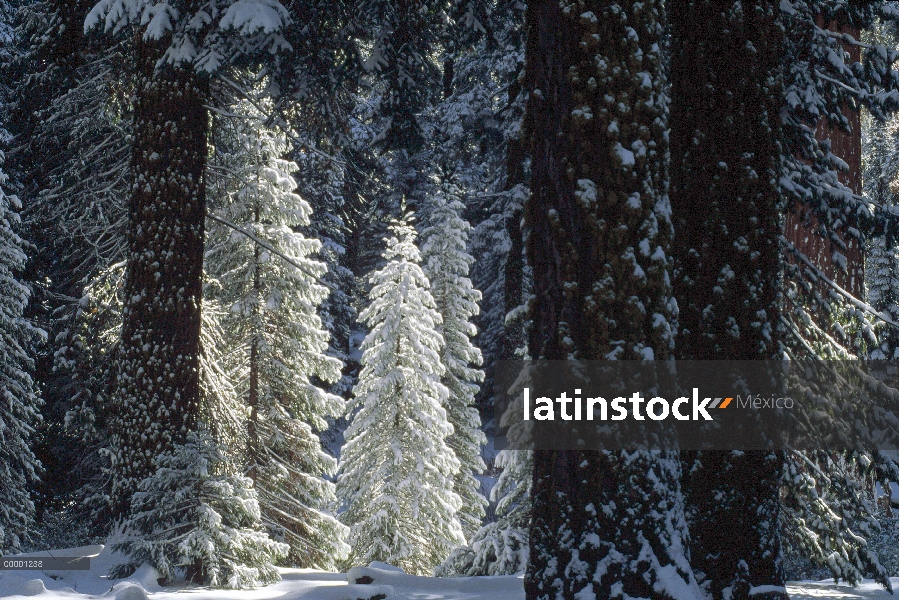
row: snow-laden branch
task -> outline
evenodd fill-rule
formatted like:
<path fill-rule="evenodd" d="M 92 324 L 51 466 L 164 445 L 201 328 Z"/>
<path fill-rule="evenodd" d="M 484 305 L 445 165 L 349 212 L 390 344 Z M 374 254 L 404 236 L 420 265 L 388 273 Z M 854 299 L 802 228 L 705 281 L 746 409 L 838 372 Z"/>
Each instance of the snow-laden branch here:
<path fill-rule="evenodd" d="M 875 307 L 859 299 L 844 289 L 825 275 L 823 271 L 815 265 L 787 239 L 782 234 L 779 238 L 780 243 L 786 246 L 791 253 L 804 264 L 815 272 L 816 276 L 825 282 L 857 308 L 867 312 L 879 318 L 883 321 L 895 327 L 899 328 L 899 324 L 882 311 L 878 311 Z"/>
<path fill-rule="evenodd" d="M 281 258 L 288 263 L 314 279 L 318 283 L 333 291 L 339 291 L 332 285 L 327 283 L 307 270 L 303 266 L 276 249 L 271 245 L 244 229 L 226 220 L 208 213 L 206 217 L 244 235 L 262 247 Z"/>
<path fill-rule="evenodd" d="M 265 123 L 270 121 L 278 126 L 278 127 L 291 141 L 307 148 L 314 153 L 319 155 L 324 158 L 342 166 L 347 166 L 346 162 L 315 147 L 306 141 L 294 135 L 288 128 L 284 127 L 281 119 L 275 119 L 273 114 L 269 114 L 243 87 L 223 75 L 218 78 L 233 89 L 252 105 L 259 110 L 260 114 L 266 115 L 264 119 L 259 119 L 256 117 L 251 117 L 259 120 Z M 240 115 L 225 115 L 228 116 L 242 116 Z M 222 112 L 217 109 L 216 112 Z"/>
<path fill-rule="evenodd" d="M 820 70 L 814 69 L 815 75 L 819 78 L 841 87 L 851 93 L 861 97 L 867 97 L 868 94 L 861 90 L 855 89 L 836 79 L 830 77 L 824 74 Z"/>

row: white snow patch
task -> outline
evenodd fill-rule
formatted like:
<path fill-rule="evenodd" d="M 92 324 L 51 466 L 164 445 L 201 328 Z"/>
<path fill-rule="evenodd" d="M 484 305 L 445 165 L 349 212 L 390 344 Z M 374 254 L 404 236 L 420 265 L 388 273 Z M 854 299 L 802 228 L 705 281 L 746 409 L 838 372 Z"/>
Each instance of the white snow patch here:
<path fill-rule="evenodd" d="M 617 154 L 623 166 L 631 166 L 635 165 L 635 156 L 633 152 L 623 147 L 620 143 L 616 143 L 614 150 Z"/>

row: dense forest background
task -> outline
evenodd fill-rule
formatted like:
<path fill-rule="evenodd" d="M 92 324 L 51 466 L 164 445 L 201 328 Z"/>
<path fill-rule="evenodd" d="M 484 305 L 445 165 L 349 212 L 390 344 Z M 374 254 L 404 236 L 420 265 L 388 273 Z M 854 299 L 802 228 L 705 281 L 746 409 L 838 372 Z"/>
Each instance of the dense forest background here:
<path fill-rule="evenodd" d="M 479 575 L 525 572 L 527 598 L 786 598 L 785 579 L 828 575 L 851 583 L 899 575 L 899 525 L 888 500 L 899 469 L 895 455 L 877 451 L 647 453 L 491 451 L 493 368 L 497 360 L 538 358 L 611 360 L 892 359 L 899 357 L 899 70 L 899 3 L 869 0 L 681 0 L 0 0 L 3 176 L 0 205 L 0 552 L 69 547 L 110 539 L 130 561 L 113 572 L 122 577 L 149 561 L 162 576 L 241 588 L 277 580 L 276 564 L 337 570 L 377 559 L 418 574 Z"/>

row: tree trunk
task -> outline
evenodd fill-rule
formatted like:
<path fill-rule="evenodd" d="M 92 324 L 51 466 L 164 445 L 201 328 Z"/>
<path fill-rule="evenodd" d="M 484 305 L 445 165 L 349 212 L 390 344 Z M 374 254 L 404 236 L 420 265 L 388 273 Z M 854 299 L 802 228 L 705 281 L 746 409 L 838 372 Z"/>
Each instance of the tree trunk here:
<path fill-rule="evenodd" d="M 134 117 L 134 137 L 131 163 L 134 182 L 129 210 L 127 267 L 122 331 L 117 360 L 117 379 L 111 444 L 114 506 L 117 514 L 123 515 L 139 482 L 153 472 L 154 457 L 169 451 L 195 428 L 200 394 L 199 375 L 200 332 L 205 206 L 205 172 L 207 151 L 208 117 L 207 112 L 208 82 L 198 77 L 190 66 L 156 66 L 169 40 L 144 41 L 139 33 L 134 37 L 139 68 Z"/>
<path fill-rule="evenodd" d="M 529 344 L 531 357 L 550 359 L 665 359 L 671 348 L 671 308 L 666 255 L 671 229 L 667 214 L 667 113 L 662 76 L 663 2 L 595 0 L 561 4 L 558 0 L 532 0 L 527 8 L 526 84 L 530 93 L 524 125 L 532 159 L 531 195 L 524 209 L 527 256 L 535 277 Z M 687 600 L 700 595 L 682 550 L 687 543 L 676 454 L 601 452 L 535 451 L 533 512 L 530 561 L 524 581 L 528 600 L 627 597 Z"/>
<path fill-rule="evenodd" d="M 257 479 L 260 458 L 259 453 L 260 449 L 258 427 L 259 409 L 258 352 L 257 343 L 255 339 L 251 342 L 248 402 L 250 413 L 247 429 L 248 439 L 248 449 L 249 467 L 247 475 L 251 478 L 255 487 Z"/>
<path fill-rule="evenodd" d="M 504 274 L 503 316 L 521 305 L 524 300 L 524 243 L 521 223 L 523 212 L 521 207 L 513 209 L 511 216 L 505 225 L 511 245 L 503 266 Z M 508 141 L 506 155 L 504 191 L 510 191 L 527 181 L 523 166 L 526 156 L 525 139 L 513 138 Z M 524 329 L 521 321 L 503 326 L 500 354 L 501 360 L 515 360 L 516 350 L 525 344 Z M 517 78 L 510 82 L 508 97 L 509 106 L 514 103 L 522 90 Z M 519 202 L 511 198 L 506 202 Z M 494 368 L 488 364 L 487 369 Z"/>
<path fill-rule="evenodd" d="M 837 232 L 847 247 L 841 248 L 831 240 L 822 236 L 818 231 L 818 221 L 806 208 L 797 203 L 793 211 L 787 213 L 784 236 L 817 267 L 823 271 L 826 276 L 856 297 L 861 299 L 865 296 L 864 275 L 864 256 L 858 241 L 844 230 Z M 860 111 L 844 105 L 842 112 L 849 122 L 850 132 L 830 127 L 826 118 L 820 118 L 815 131 L 815 136 L 818 141 L 830 140 L 831 152 L 847 164 L 848 170 L 838 172 L 838 180 L 857 194 L 862 194 L 861 154 L 862 150 Z M 849 34 L 858 41 L 861 34 L 859 29 L 833 21 L 826 26 L 828 30 Z M 849 53 L 849 63 L 861 62 L 861 50 L 857 45 L 843 44 L 843 48 Z M 846 256 L 846 270 L 842 269 L 833 259 L 834 250 Z M 823 17 L 819 14 L 815 23 L 820 27 L 824 27 Z"/>
<path fill-rule="evenodd" d="M 744 360 L 777 358 L 781 353 L 781 261 L 778 243 L 783 202 L 780 190 L 780 121 L 778 112 L 782 102 L 781 49 L 783 36 L 777 0 L 736 1 L 725 8 L 713 0 L 686 0 L 669 4 L 672 41 L 671 70 L 671 208 L 676 233 L 673 244 L 675 267 L 673 283 L 680 310 L 676 355 L 683 360 Z M 780 543 L 777 525 L 779 510 L 779 478 L 783 460 L 781 453 L 709 451 L 683 454 L 684 488 L 691 539 L 691 561 L 703 586 L 716 599 L 746 600 L 753 586 L 771 586 L 770 591 L 751 595 L 755 599 L 786 598 L 780 560 Z"/>

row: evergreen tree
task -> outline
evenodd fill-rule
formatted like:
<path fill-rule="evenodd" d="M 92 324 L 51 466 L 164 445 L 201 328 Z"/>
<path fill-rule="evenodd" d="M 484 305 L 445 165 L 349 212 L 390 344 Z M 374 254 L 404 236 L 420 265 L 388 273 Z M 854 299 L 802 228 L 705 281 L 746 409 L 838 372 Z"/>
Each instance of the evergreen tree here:
<path fill-rule="evenodd" d="M 359 316 L 371 329 L 362 344 L 362 368 L 351 408 L 358 408 L 345 434 L 347 442 L 343 449 L 336 493 L 346 507 L 340 518 L 350 527 L 350 563 L 357 564 L 378 560 L 399 566 L 411 574 L 429 574 L 464 538 L 457 514 L 462 502 L 452 486 L 461 464 L 446 441 L 454 431 L 445 411 L 449 390 L 440 382 L 446 371 L 440 359 L 443 343 L 437 329 L 442 323 L 423 271 L 413 229 L 408 217 L 392 226 L 384 257 L 388 264 L 372 275 L 370 303 Z"/>
<path fill-rule="evenodd" d="M 43 292 L 41 311 L 35 316 L 49 333 L 49 341 L 37 357 L 36 379 L 46 400 L 36 450 L 47 470 L 35 492 L 39 522 L 45 511 L 59 511 L 73 531 L 104 535 L 109 523 L 105 510 L 106 479 L 101 472 L 104 462 L 97 450 L 105 444 L 105 421 L 112 352 L 121 322 L 120 294 L 123 281 L 126 240 L 124 228 L 127 213 L 130 113 L 132 70 L 123 57 L 129 41 L 109 44 L 83 36 L 83 21 L 93 2 L 51 0 L 25 5 L 20 11 L 19 35 L 26 48 L 17 63 L 16 104 L 11 107 L 16 139 L 11 165 L 19 181 L 26 215 L 23 225 L 36 246 L 30 258 L 30 276 Z M 94 541 L 88 539 L 70 539 L 65 545 L 75 546 Z"/>
<path fill-rule="evenodd" d="M 783 188 L 790 206 L 788 221 L 798 228 L 787 232 L 780 245 L 787 258 L 784 270 L 786 309 L 782 314 L 787 325 L 786 348 L 791 357 L 806 358 L 814 356 L 842 360 L 865 356 L 888 356 L 895 333 L 888 297 L 880 296 L 875 288 L 866 300 L 861 279 L 862 255 L 870 253 L 872 266 L 895 227 L 895 214 L 880 192 L 863 197 L 858 163 L 859 113 L 862 106 L 876 122 L 886 121 L 899 105 L 899 72 L 893 68 L 899 52 L 890 37 L 898 22 L 895 7 L 889 2 L 851 3 L 834 0 L 793 1 L 781 3 L 781 17 L 788 32 L 784 43 L 785 85 L 780 113 L 783 124 Z M 848 582 L 864 574 L 889 586 L 888 580 L 860 532 L 869 530 L 875 518 L 866 499 L 852 490 L 869 483 L 857 479 L 862 472 L 878 480 L 893 477 L 896 466 L 889 454 L 873 451 L 865 454 L 843 453 L 791 453 L 787 457 L 788 486 L 781 529 L 792 533 L 788 540 L 793 549 L 801 547 L 814 560 Z M 876 175 L 867 180 L 866 187 L 880 184 Z M 842 466 L 869 463 L 861 470 Z M 824 539 L 824 553 L 817 549 Z"/>
<path fill-rule="evenodd" d="M 869 240 L 890 227 L 895 218 L 888 206 L 870 203 L 857 185 L 858 173 L 850 173 L 849 164 L 857 164 L 856 149 L 840 147 L 859 136 L 859 111 L 863 106 L 874 119 L 884 120 L 899 107 L 899 71 L 892 69 L 899 55 L 899 49 L 881 40 L 861 41 L 860 31 L 873 31 L 879 22 L 894 28 L 899 16 L 890 2 L 851 3 L 839 0 L 790 0 L 781 6 L 781 18 L 788 33 L 784 42 L 784 91 L 781 105 L 783 174 L 782 184 L 792 222 L 803 229 L 799 241 L 789 231 L 781 244 L 787 259 L 785 266 L 785 298 L 789 309 L 782 314 L 788 325 L 785 341 L 789 352 L 798 357 L 811 353 L 828 358 L 843 359 L 867 352 L 868 347 L 876 344 L 875 332 L 891 328 L 875 308 L 862 300 L 863 283 L 855 272 L 861 265 L 852 257 L 864 251 Z"/>
<path fill-rule="evenodd" d="M 376 141 L 390 151 L 416 151 L 425 144 L 426 139 L 419 116 L 429 105 L 440 78 L 440 70 L 433 60 L 437 48 L 443 4 L 438 0 L 362 0 L 358 5 L 357 27 L 369 33 L 372 45 L 372 52 L 365 60 L 363 67 L 367 72 L 378 73 L 382 88 L 376 108 L 380 123 Z"/>
<path fill-rule="evenodd" d="M 287 553 L 287 546 L 269 539 L 262 524 L 258 502 L 250 478 L 223 473 L 224 456 L 208 434 L 191 432 L 184 443 L 177 445 L 172 453 L 161 454 L 156 460 L 158 468 L 153 475 L 142 481 L 132 501 L 132 513 L 122 532 L 123 538 L 112 545 L 113 549 L 130 557 L 132 562 L 115 565 L 110 577 L 121 578 L 130 575 L 143 563 L 148 563 L 160 573 L 162 579 L 171 582 L 179 569 L 183 569 L 187 580 L 216 587 L 243 588 L 268 584 L 281 580 L 273 562 Z"/>
<path fill-rule="evenodd" d="M 210 169 L 215 175 L 210 182 L 210 206 L 215 217 L 240 229 L 235 229 L 218 221 L 210 228 L 206 251 L 207 295 L 218 299 L 231 313 L 222 318 L 223 340 L 235 364 L 232 376 L 250 411 L 246 430 L 245 469 L 253 481 L 259 500 L 262 518 L 275 537 L 290 544 L 289 562 L 303 567 L 332 569 L 345 553 L 345 528 L 326 511 L 336 502 L 333 483 L 322 478 L 336 473 L 336 460 L 324 451 L 318 433 L 327 429 L 326 418 L 343 412 L 343 399 L 322 389 L 319 382 L 332 383 L 340 379 L 341 362 L 326 355 L 329 337 L 316 310 L 330 290 L 317 282 L 325 273 L 325 265 L 312 257 L 322 244 L 295 231 L 310 224 L 311 208 L 295 191 L 297 182 L 291 176 L 297 165 L 282 158 L 288 149 L 284 135 L 265 126 L 262 112 L 247 100 L 227 108 L 231 116 L 217 119 L 213 137 L 216 154 Z"/>
<path fill-rule="evenodd" d="M 514 0 L 500 0 L 493 2 L 458 2 L 447 40 L 451 72 L 444 68 L 444 99 L 430 111 L 431 137 L 435 139 L 434 160 L 443 181 L 459 188 L 459 195 L 466 205 L 464 214 L 473 226 L 468 252 L 477 258 L 470 270 L 475 287 L 483 292 L 480 312 L 474 321 L 479 330 L 475 342 L 483 354 L 485 377 L 477 402 L 487 429 L 492 427 L 493 366 L 498 359 L 522 359 L 526 343 L 525 303 L 529 293 L 529 269 L 524 263 L 521 208 L 527 196 L 526 148 L 520 133 L 525 98 L 519 77 L 524 65 L 523 22 L 525 3 Z M 502 450 L 487 469 L 502 470 L 490 494 L 497 520 L 486 524 L 469 537 L 467 546 L 456 549 L 439 570 L 440 575 L 496 575 L 523 572 L 528 560 L 528 536 L 532 471 L 532 454 Z"/>
<path fill-rule="evenodd" d="M 296 180 L 302 183 L 301 195 L 313 207 L 310 222 L 303 230 L 306 235 L 321 241 L 319 255 L 328 268 L 321 280 L 330 287 L 330 292 L 320 306 L 320 313 L 329 335 L 329 355 L 344 363 L 344 375 L 331 386 L 331 392 L 349 398 L 355 378 L 352 374 L 358 371 L 358 365 L 349 365 L 350 339 L 357 320 L 357 312 L 354 306 L 356 287 L 356 276 L 348 266 L 347 248 L 350 231 L 350 210 L 344 196 L 348 168 L 339 157 L 300 149 L 292 154 L 297 164 Z M 340 150 L 329 145 L 328 150 Z"/>
<path fill-rule="evenodd" d="M 874 551 L 874 545 L 882 530 L 871 493 L 871 482 L 896 480 L 895 465 L 886 465 L 884 460 L 872 460 L 868 454 L 834 453 L 821 450 L 816 452 L 788 452 L 783 470 L 780 524 L 784 555 L 800 556 L 810 563 L 831 574 L 835 581 L 843 581 L 856 586 L 865 578 L 873 578 L 888 590 L 892 589 L 887 570 Z"/>
<path fill-rule="evenodd" d="M 662 2 L 636 2 L 535 0 L 529 3 L 526 18 L 526 84 L 529 94 L 525 125 L 531 159 L 531 195 L 524 208 L 527 253 L 534 275 L 529 351 L 534 358 L 556 359 L 661 360 L 669 357 L 673 341 L 671 322 L 675 308 L 668 280 L 667 249 L 671 235 L 667 189 L 667 103 L 663 82 L 664 11 Z M 685 553 L 688 540 L 680 487 L 680 464 L 675 453 L 584 451 L 535 451 L 530 557 L 524 583 L 527 599 L 633 597 L 683 599 L 701 597 Z"/>
<path fill-rule="evenodd" d="M 281 50 L 286 43 L 278 33 L 290 18 L 278 2 L 229 2 L 209 8 L 199 0 L 157 4 L 144 0 L 99 0 L 85 20 L 86 31 L 101 25 L 112 33 L 136 29 L 134 39 L 137 74 L 131 165 L 132 186 L 128 222 L 128 252 L 121 340 L 117 349 L 115 408 L 111 439 L 112 504 L 116 514 L 124 514 L 137 483 L 152 473 L 154 456 L 170 450 L 196 427 L 200 393 L 200 337 L 208 124 L 209 76 L 234 57 Z"/>
<path fill-rule="evenodd" d="M 363 226 L 356 220 L 363 201 L 354 191 L 358 178 L 367 181 L 369 174 L 353 154 L 355 141 L 351 113 L 355 104 L 362 67 L 356 41 L 350 34 L 358 3 L 350 0 L 282 0 L 294 22 L 303 23 L 303 27 L 289 27 L 283 34 L 293 50 L 291 61 L 283 61 L 271 80 L 282 92 L 275 121 L 290 133 L 292 144 L 290 158 L 299 165 L 295 177 L 299 186 L 298 193 L 313 207 L 309 225 L 302 232 L 323 242 L 319 255 L 329 268 L 321 280 L 330 286 L 331 292 L 320 306 L 320 313 L 330 336 L 329 355 L 344 362 L 344 377 L 330 387 L 330 391 L 346 398 L 350 396 L 359 364 L 349 358 L 351 334 L 356 326 L 357 285 L 355 267 L 354 238 Z M 361 150 L 364 155 L 371 151 L 365 143 Z"/>
<path fill-rule="evenodd" d="M 437 576 L 487 576 L 516 574 L 525 571 L 529 561 L 529 531 L 532 505 L 533 451 L 503 450 L 498 453 L 495 459 L 495 467 L 501 470 L 497 481 L 490 493 L 490 500 L 496 503 L 496 520 L 485 524 L 470 538 L 467 545 L 456 548 L 436 571 Z"/>
<path fill-rule="evenodd" d="M 896 293 L 899 288 L 899 247 L 896 236 L 896 223 L 886 222 L 883 236 L 878 236 L 871 240 L 865 258 L 866 299 L 875 310 L 887 315 L 895 322 L 899 318 L 899 298 Z M 876 167 L 872 166 L 866 169 L 866 194 L 876 202 L 885 206 L 895 206 L 897 202 L 894 180 L 899 171 L 894 164 L 880 164 Z M 892 359 L 899 358 L 899 328 L 889 326 L 882 327 L 876 343 L 870 353 L 872 359 Z M 883 149 L 882 142 L 886 142 L 887 147 L 894 148 L 897 142 L 896 129 L 897 122 L 893 119 L 889 126 L 891 130 L 885 140 L 878 140 L 879 149 Z M 890 158 L 877 156 L 884 162 Z"/>
<path fill-rule="evenodd" d="M 425 113 L 439 96 L 441 72 L 436 60 L 441 50 L 440 33 L 447 16 L 444 11 L 446 4 L 441 0 L 361 0 L 353 24 L 370 49 L 361 65 L 367 76 L 368 94 L 361 98 L 372 137 L 368 142 L 379 153 L 372 157 L 372 171 L 368 176 L 375 176 L 381 182 L 368 210 L 367 226 L 362 234 L 378 242 L 385 239 L 385 228 L 387 223 L 402 216 L 405 207 L 427 214 L 426 200 L 434 191 L 431 138 Z M 381 248 L 376 246 L 370 249 L 368 269 L 373 268 Z"/>
<path fill-rule="evenodd" d="M 783 327 L 780 320 L 781 258 L 778 246 L 783 205 L 780 189 L 780 132 L 778 114 L 782 96 L 781 58 L 783 33 L 777 1 L 732 2 L 725 11 L 717 2 L 699 0 L 670 4 L 672 43 L 671 74 L 671 214 L 677 234 L 672 247 L 675 260 L 674 292 L 680 309 L 677 357 L 696 360 L 746 360 L 782 357 Z M 684 473 L 693 566 L 711 598 L 749 598 L 751 589 L 763 585 L 768 591 L 752 597 L 786 598 L 778 529 L 781 453 L 707 451 L 685 454 Z M 695 23 L 709 24 L 697 30 Z"/>
<path fill-rule="evenodd" d="M 482 363 L 481 353 L 470 341 L 477 331 L 470 321 L 479 311 L 480 292 L 474 289 L 468 276 L 469 269 L 474 260 L 466 251 L 470 225 L 458 215 L 464 206 L 454 197 L 453 189 L 431 200 L 429 226 L 423 233 L 422 257 L 425 273 L 431 285 L 431 292 L 443 322 L 436 328 L 444 340 L 440 359 L 446 370 L 442 380 L 449 393 L 445 407 L 453 432 L 447 441 L 460 463 L 460 470 L 454 481 L 453 489 L 463 502 L 457 515 L 467 539 L 478 530 L 485 514 L 484 507 L 487 503 L 480 491 L 480 483 L 473 475 L 483 473 L 486 467 L 481 455 L 481 449 L 486 443 L 475 401 L 479 388 L 476 382 L 483 380 L 483 372 L 475 368 Z"/>
<path fill-rule="evenodd" d="M 24 315 L 31 291 L 19 278 L 26 261 L 23 241 L 15 231 L 20 221 L 16 210 L 22 208 L 18 198 L 0 191 L 0 290 L 0 352 L 0 451 L 0 550 L 1 554 L 19 547 L 34 516 L 34 504 L 29 493 L 38 476 L 40 465 L 31 448 L 35 430 L 40 421 L 40 401 L 31 376 L 33 365 L 33 345 L 44 336 L 44 332 L 34 327 Z M 5 185 L 8 177 L 0 172 L 0 185 Z"/>
<path fill-rule="evenodd" d="M 456 7 L 454 23 L 447 33 L 451 71 L 444 72 L 444 98 L 426 113 L 429 133 L 434 145 L 432 162 L 443 185 L 453 185 L 459 189 L 459 197 L 466 207 L 463 214 L 473 228 L 468 252 L 478 258 L 471 268 L 471 279 L 483 295 L 482 310 L 475 320 L 479 330 L 476 342 L 484 357 L 485 381 L 479 396 L 479 408 L 487 421 L 492 416 L 493 364 L 501 358 L 514 358 L 514 351 L 525 345 L 520 318 L 507 324 L 504 317 L 523 302 L 523 242 L 520 228 L 522 204 L 527 196 L 524 147 L 521 138 L 521 120 L 524 109 L 524 95 L 518 78 L 524 64 L 523 17 L 525 4 L 516 0 L 498 0 L 491 2 L 460 2 Z"/>
<path fill-rule="evenodd" d="M 887 119 L 876 119 L 867 114 L 863 124 L 862 166 L 863 170 L 864 195 L 876 204 L 888 209 L 896 205 L 898 200 L 899 186 L 899 120 L 895 115 Z M 883 312 L 895 321 L 899 318 L 899 299 L 896 294 L 899 289 L 899 249 L 897 245 L 897 222 L 889 219 L 884 225 L 883 235 L 872 238 L 865 254 L 864 270 L 865 276 L 865 298 L 875 310 Z M 889 359 L 899 357 L 899 328 L 888 325 L 880 328 L 876 345 L 870 349 L 870 357 L 876 359 Z M 888 26 L 881 26 L 868 33 L 869 41 L 891 48 L 897 47 L 897 34 Z"/>

